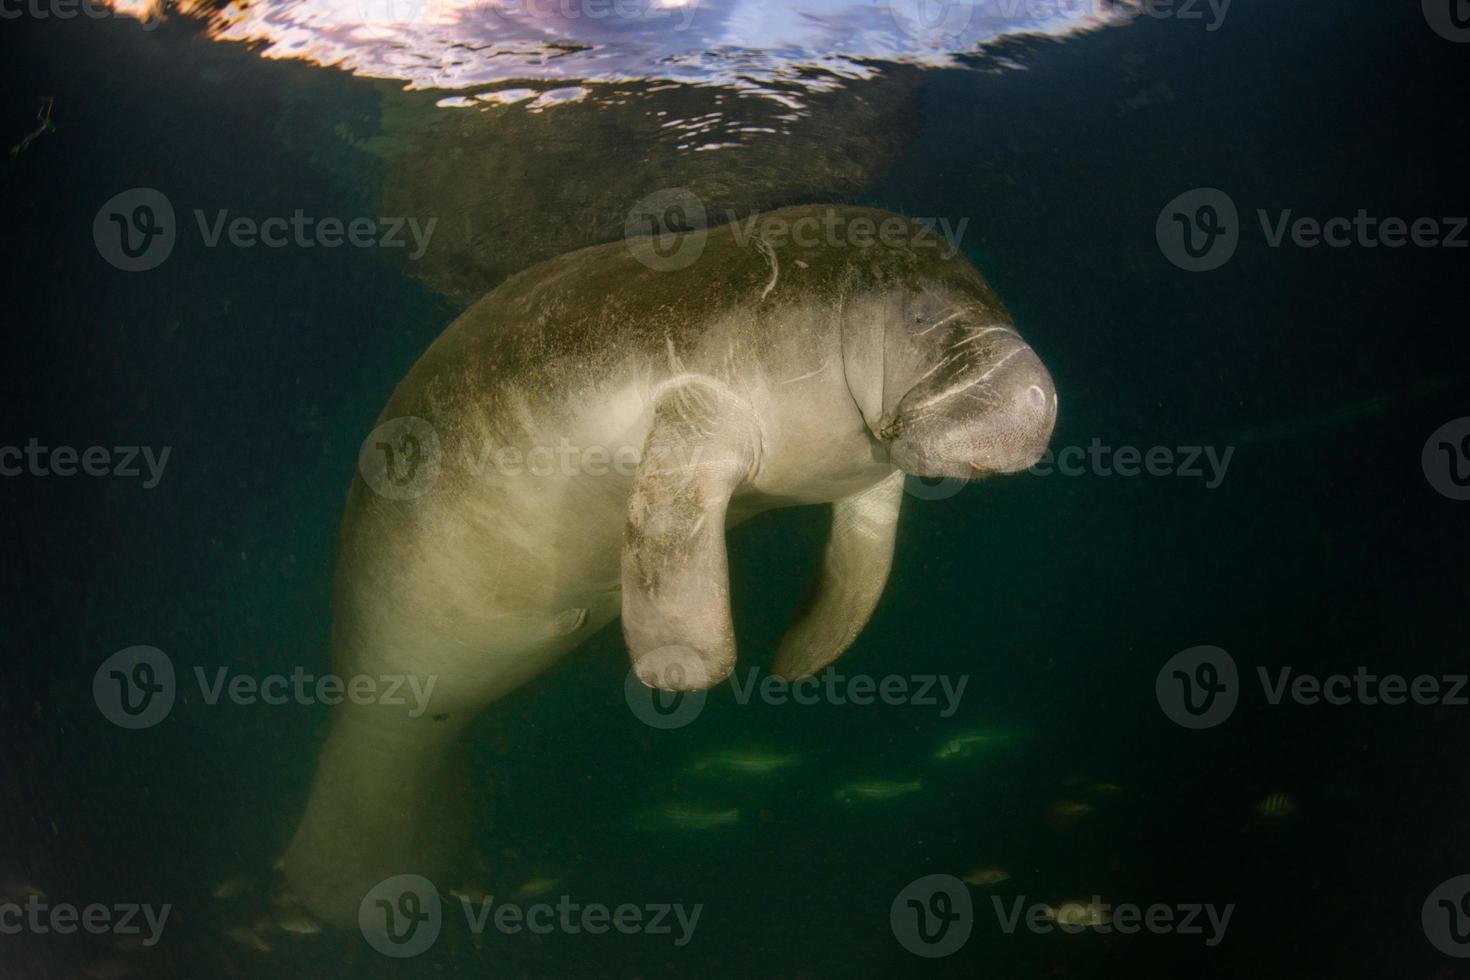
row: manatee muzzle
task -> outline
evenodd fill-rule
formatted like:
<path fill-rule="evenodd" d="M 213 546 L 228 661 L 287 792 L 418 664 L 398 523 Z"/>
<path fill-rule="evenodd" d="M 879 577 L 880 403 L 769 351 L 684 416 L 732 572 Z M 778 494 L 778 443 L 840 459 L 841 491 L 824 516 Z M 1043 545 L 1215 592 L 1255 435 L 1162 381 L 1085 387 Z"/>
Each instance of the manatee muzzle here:
<path fill-rule="evenodd" d="M 978 364 L 938 390 L 922 384 L 905 394 L 878 435 L 888 443 L 890 459 L 902 470 L 918 476 L 967 478 L 1023 470 L 1037 462 L 1046 449 L 1056 420 L 1057 398 L 1051 377 L 1033 350 L 1018 339 L 984 363 Z"/>

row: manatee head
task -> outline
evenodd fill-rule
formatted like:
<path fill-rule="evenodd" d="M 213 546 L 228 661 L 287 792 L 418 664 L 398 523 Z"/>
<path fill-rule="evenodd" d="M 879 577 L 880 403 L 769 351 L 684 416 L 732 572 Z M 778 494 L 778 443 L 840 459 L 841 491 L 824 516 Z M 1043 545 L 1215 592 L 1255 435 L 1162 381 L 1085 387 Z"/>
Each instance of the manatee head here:
<path fill-rule="evenodd" d="M 1026 469 L 1042 457 L 1057 418 L 1057 396 L 1048 370 L 1016 330 L 1008 313 L 984 284 L 970 288 L 934 286 L 911 292 L 891 303 L 884 327 L 882 415 L 875 433 L 897 468 L 916 476 L 966 478 Z"/>

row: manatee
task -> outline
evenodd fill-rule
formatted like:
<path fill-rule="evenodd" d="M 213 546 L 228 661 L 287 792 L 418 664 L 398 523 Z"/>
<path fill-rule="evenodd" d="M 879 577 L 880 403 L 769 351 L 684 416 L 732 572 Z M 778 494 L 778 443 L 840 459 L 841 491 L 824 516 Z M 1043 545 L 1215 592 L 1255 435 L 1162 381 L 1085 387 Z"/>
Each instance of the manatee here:
<path fill-rule="evenodd" d="M 452 867 L 467 819 L 459 734 L 478 711 L 538 675 L 619 615 L 636 678 L 664 690 L 700 690 L 724 680 L 736 664 L 725 530 L 768 508 L 830 504 L 833 522 L 820 567 L 774 656 L 773 671 L 786 678 L 806 677 L 833 662 L 854 640 L 874 609 L 888 576 L 906 474 L 964 479 L 1024 469 L 1041 456 L 1054 426 L 1058 404 L 1049 374 L 981 273 L 923 223 L 873 209 L 807 205 L 678 236 L 634 238 L 575 251 L 516 274 L 460 315 L 424 353 L 390 397 L 364 447 L 342 519 L 333 598 L 333 672 L 346 678 L 407 676 L 433 695 L 426 708 L 408 699 L 349 699 L 337 706 L 303 819 L 286 854 L 286 874 L 308 909 L 327 922 L 353 924 L 365 894 L 386 877 L 413 872 L 434 879 Z"/>

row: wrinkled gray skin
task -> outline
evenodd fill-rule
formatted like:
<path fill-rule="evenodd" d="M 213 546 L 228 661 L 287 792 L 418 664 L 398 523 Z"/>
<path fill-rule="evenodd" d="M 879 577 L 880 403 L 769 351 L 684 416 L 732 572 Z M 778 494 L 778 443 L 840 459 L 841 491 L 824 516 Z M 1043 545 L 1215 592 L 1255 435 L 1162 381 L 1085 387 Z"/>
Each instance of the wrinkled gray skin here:
<path fill-rule="evenodd" d="M 456 735 L 479 710 L 541 672 L 619 614 L 637 676 L 650 686 L 693 690 L 720 682 L 736 664 L 725 548 L 725 529 L 766 508 L 830 502 L 834 521 L 823 564 L 775 656 L 774 671 L 789 678 L 813 673 L 835 660 L 868 620 L 888 577 L 904 474 L 963 477 L 1022 469 L 1040 457 L 1053 427 L 1057 402 L 1049 376 L 981 275 L 961 257 L 944 260 L 938 247 L 900 246 L 743 240 L 727 225 L 710 230 L 698 260 L 675 272 L 647 267 L 637 240 L 576 251 L 514 276 L 451 324 L 401 382 L 378 421 L 413 415 L 432 424 L 441 443 L 439 476 L 415 499 L 389 500 L 355 478 L 342 528 L 334 601 L 334 668 L 341 675 L 409 674 L 436 680 L 431 705 L 416 719 L 403 707 L 345 704 L 337 709 L 306 814 L 286 857 L 289 880 L 312 911 L 335 924 L 354 924 L 364 892 L 390 874 L 440 874 L 458 847 Z M 536 472 L 494 464 L 496 448 L 572 447 L 557 460 L 543 451 Z M 772 223 L 813 216 L 893 221 L 886 212 L 809 207 L 771 212 Z M 904 221 L 915 242 L 934 237 Z"/>

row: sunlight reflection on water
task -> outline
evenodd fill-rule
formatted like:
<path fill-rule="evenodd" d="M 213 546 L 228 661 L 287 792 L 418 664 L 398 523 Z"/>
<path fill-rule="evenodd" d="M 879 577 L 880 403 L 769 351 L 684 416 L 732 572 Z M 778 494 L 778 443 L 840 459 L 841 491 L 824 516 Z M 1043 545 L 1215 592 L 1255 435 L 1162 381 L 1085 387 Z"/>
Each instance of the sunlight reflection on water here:
<path fill-rule="evenodd" d="M 759 0 L 262 0 L 237 2 L 208 14 L 216 39 L 259 43 L 265 57 L 302 59 L 372 77 L 403 80 L 411 88 L 462 90 L 520 80 L 545 83 L 661 81 L 719 85 L 776 96 L 768 86 L 818 88 L 873 75 L 876 61 L 939 66 L 1002 38 L 1026 35 L 1062 37 L 1128 21 L 1135 11 L 1112 0 L 794 0 L 782 4 Z M 569 85 L 555 96 L 521 91 L 494 96 L 495 103 L 528 101 L 535 110 L 587 94 Z M 447 99 L 449 105 L 475 105 L 475 98 Z"/>

